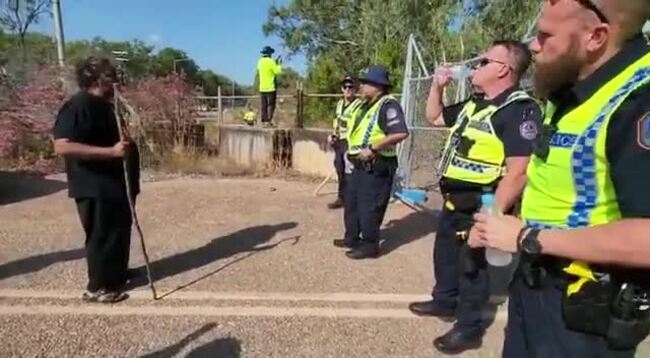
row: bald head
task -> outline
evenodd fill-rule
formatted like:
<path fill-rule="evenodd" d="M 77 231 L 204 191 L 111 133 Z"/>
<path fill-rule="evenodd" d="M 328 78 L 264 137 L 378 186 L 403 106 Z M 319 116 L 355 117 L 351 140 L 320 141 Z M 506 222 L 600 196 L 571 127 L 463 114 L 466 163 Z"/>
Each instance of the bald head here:
<path fill-rule="evenodd" d="M 537 35 L 530 45 L 535 64 L 535 81 L 538 93 L 542 96 L 552 91 L 584 79 L 618 53 L 632 37 L 640 32 L 650 13 L 650 0 L 544 0 L 537 28 Z"/>
<path fill-rule="evenodd" d="M 650 0 L 591 0 L 602 12 L 607 18 L 612 28 L 612 32 L 616 41 L 622 43 L 631 38 L 636 34 L 640 33 L 646 21 L 650 20 Z"/>

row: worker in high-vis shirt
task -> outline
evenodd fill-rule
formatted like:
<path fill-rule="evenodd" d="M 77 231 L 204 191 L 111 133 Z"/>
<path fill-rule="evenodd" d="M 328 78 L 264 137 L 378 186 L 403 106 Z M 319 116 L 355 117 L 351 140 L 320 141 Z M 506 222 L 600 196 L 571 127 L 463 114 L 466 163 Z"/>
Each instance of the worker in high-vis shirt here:
<path fill-rule="evenodd" d="M 647 336 L 650 329 L 650 155 L 650 46 L 640 30 L 650 15 L 650 2 L 646 0 L 545 0 L 537 26 L 537 35 L 530 45 L 535 61 L 534 86 L 539 97 L 548 99 L 543 130 L 534 145 L 534 153 L 527 171 L 528 180 L 523 196 L 521 217 L 477 215 L 474 229 L 483 245 L 520 254 L 520 264 L 510 288 L 506 333 L 503 357 L 634 357 L 636 348 Z"/>
<path fill-rule="evenodd" d="M 541 111 L 537 102 L 519 87 L 520 79 L 530 65 L 531 55 L 526 45 L 518 41 L 505 40 L 496 42 L 475 62 L 471 76 L 472 84 L 476 92 L 468 101 L 443 108 L 442 98 L 443 90 L 450 82 L 451 71 L 447 68 L 438 69 L 427 102 L 427 119 L 431 124 L 451 127 L 440 164 L 442 175 L 440 186 L 444 201 L 434 244 L 434 265 L 435 284 L 430 301 L 412 303 L 409 307 L 411 311 L 419 315 L 437 316 L 446 321 L 456 321 L 452 329 L 434 340 L 434 347 L 444 354 L 458 354 L 466 350 L 480 347 L 487 320 L 485 313 L 490 298 L 490 285 L 484 249 L 471 247 L 469 230 L 473 224 L 472 216 L 479 210 L 482 194 L 486 192 L 494 193 L 497 206 L 506 212 L 513 212 L 519 201 L 526 179 L 525 171 L 533 149 L 533 141 L 541 126 Z"/>
<path fill-rule="evenodd" d="M 333 133 L 328 138 L 328 143 L 334 151 L 334 166 L 336 170 L 338 181 L 338 192 L 337 199 L 333 202 L 328 204 L 328 208 L 333 209 L 337 209 L 343 207 L 346 184 L 345 163 L 346 159 L 345 157 L 348 147 L 347 143 L 348 127 L 352 114 L 362 102 L 357 96 L 357 88 L 355 79 L 348 75 L 341 82 L 341 89 L 343 97 L 338 101 L 336 108 L 336 116 L 333 122 Z"/>
<path fill-rule="evenodd" d="M 345 255 L 352 259 L 361 259 L 376 258 L 379 254 L 380 229 L 391 194 L 394 176 L 398 165 L 396 146 L 408 137 L 408 130 L 402 108 L 397 100 L 388 93 L 392 87 L 388 70 L 384 67 L 375 65 L 368 68 L 362 78 L 360 92 L 363 102 L 353 112 L 348 128 L 348 143 L 347 162 L 349 174 L 345 197 L 344 210 L 345 232 L 343 239 L 334 240 L 334 246 L 349 248 Z"/>
<path fill-rule="evenodd" d="M 271 57 L 275 50 L 269 46 L 265 46 L 261 52 L 262 56 L 259 60 L 257 66 L 257 71 L 259 78 L 259 89 L 261 101 L 261 121 L 264 126 L 273 126 L 273 119 L 276 106 L 277 90 L 277 78 L 282 72 L 281 62 L 279 58 L 276 60 Z"/>

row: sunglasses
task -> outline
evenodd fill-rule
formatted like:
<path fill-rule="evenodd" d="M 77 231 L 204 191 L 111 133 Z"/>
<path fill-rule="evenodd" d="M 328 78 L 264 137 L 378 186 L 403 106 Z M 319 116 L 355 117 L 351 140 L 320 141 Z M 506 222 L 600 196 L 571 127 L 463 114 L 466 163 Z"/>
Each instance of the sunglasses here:
<path fill-rule="evenodd" d="M 348 90 L 346 89 L 354 89 L 354 86 L 350 85 L 346 85 L 341 88 Z"/>
<path fill-rule="evenodd" d="M 605 23 L 609 23 L 609 22 L 607 18 L 601 10 L 590 0 L 575 0 L 585 8 L 595 13 L 601 22 Z"/>
<path fill-rule="evenodd" d="M 491 63 L 496 63 L 501 64 L 506 66 L 511 67 L 508 63 L 502 61 L 486 58 L 482 58 L 478 60 L 477 61 L 473 66 L 475 69 L 480 68 L 481 68 Z"/>

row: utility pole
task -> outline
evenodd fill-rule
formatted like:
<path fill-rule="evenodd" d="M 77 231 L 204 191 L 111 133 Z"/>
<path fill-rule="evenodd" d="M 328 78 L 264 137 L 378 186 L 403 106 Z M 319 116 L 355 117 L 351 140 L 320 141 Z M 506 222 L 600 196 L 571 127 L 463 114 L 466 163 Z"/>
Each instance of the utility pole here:
<path fill-rule="evenodd" d="M 61 0 L 53 0 L 52 3 L 53 7 L 52 10 L 54 19 L 55 29 L 55 34 L 57 45 L 58 62 L 61 67 L 65 67 L 65 53 L 64 55 L 65 47 L 65 43 L 63 31 L 63 27 L 61 7 Z"/>
<path fill-rule="evenodd" d="M 127 51 L 123 51 L 113 50 L 112 53 L 116 62 L 118 63 L 118 68 L 120 80 L 121 83 L 124 84 L 126 83 L 126 79 L 125 64 L 129 61 L 128 57 L 129 53 Z"/>

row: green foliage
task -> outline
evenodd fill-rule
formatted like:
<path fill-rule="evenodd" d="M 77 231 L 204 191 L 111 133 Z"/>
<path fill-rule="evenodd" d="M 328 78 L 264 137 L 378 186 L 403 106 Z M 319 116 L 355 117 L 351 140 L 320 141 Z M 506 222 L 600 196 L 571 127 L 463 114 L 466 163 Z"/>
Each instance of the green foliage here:
<path fill-rule="evenodd" d="M 232 80 L 227 77 L 209 70 L 201 70 L 197 64 L 184 51 L 173 48 L 164 48 L 156 52 L 153 47 L 139 40 L 127 41 L 110 41 L 97 37 L 90 40 L 70 41 L 66 43 L 65 53 L 67 64 L 74 65 L 91 55 L 109 57 L 119 64 L 127 81 L 132 82 L 142 80 L 149 77 L 165 77 L 175 72 L 182 73 L 194 86 L 205 87 L 204 95 L 217 96 L 217 86 L 222 86 L 222 95 L 232 95 Z M 52 38 L 39 33 L 27 33 L 25 39 L 25 59 L 23 60 L 22 53 L 17 36 L 0 31 L 0 66 L 4 67 L 12 76 L 15 82 L 20 83 L 24 82 L 25 75 L 44 65 L 56 64 L 56 47 Z M 251 88 L 236 84 L 234 94 L 241 95 L 251 93 Z M 126 55 L 114 54 L 113 51 L 126 52 Z M 125 58 L 129 61 L 116 61 L 120 58 Z"/>
<path fill-rule="evenodd" d="M 408 34 L 414 34 L 420 45 L 424 59 L 431 68 L 437 63 L 457 61 L 466 58 L 472 53 L 478 53 L 496 38 L 522 38 L 538 11 L 538 1 L 506 0 L 293 0 L 284 6 L 273 6 L 269 9 L 267 22 L 263 27 L 264 34 L 278 36 L 290 54 L 304 53 L 309 61 L 306 83 L 306 89 L 311 92 L 338 92 L 338 82 L 345 73 L 357 74 L 364 68 L 372 64 L 382 64 L 390 70 L 395 92 L 401 90 Z M 324 101 L 312 101 L 306 104 L 305 112 L 308 120 L 320 117 L 329 120 L 332 110 L 331 103 Z"/>
<path fill-rule="evenodd" d="M 124 70 L 125 76 L 129 79 L 141 79 L 153 73 L 152 69 L 153 47 L 146 45 L 144 42 L 137 40 L 130 42 L 124 41 L 118 42 L 108 41 L 98 37 L 91 40 L 73 41 L 66 43 L 66 60 L 68 63 L 75 64 L 87 57 L 91 55 L 108 57 L 114 59 L 121 56 L 114 56 L 113 51 L 127 51 L 128 62 L 124 62 Z"/>
<path fill-rule="evenodd" d="M 222 86 L 222 95 L 226 96 L 235 95 L 244 95 L 252 93 L 251 89 L 249 87 L 234 83 L 234 93 L 233 90 L 233 81 L 227 77 L 216 73 L 211 70 L 200 70 L 198 73 L 200 84 L 203 88 L 204 94 L 207 96 L 217 96 L 218 92 L 218 87 Z"/>

